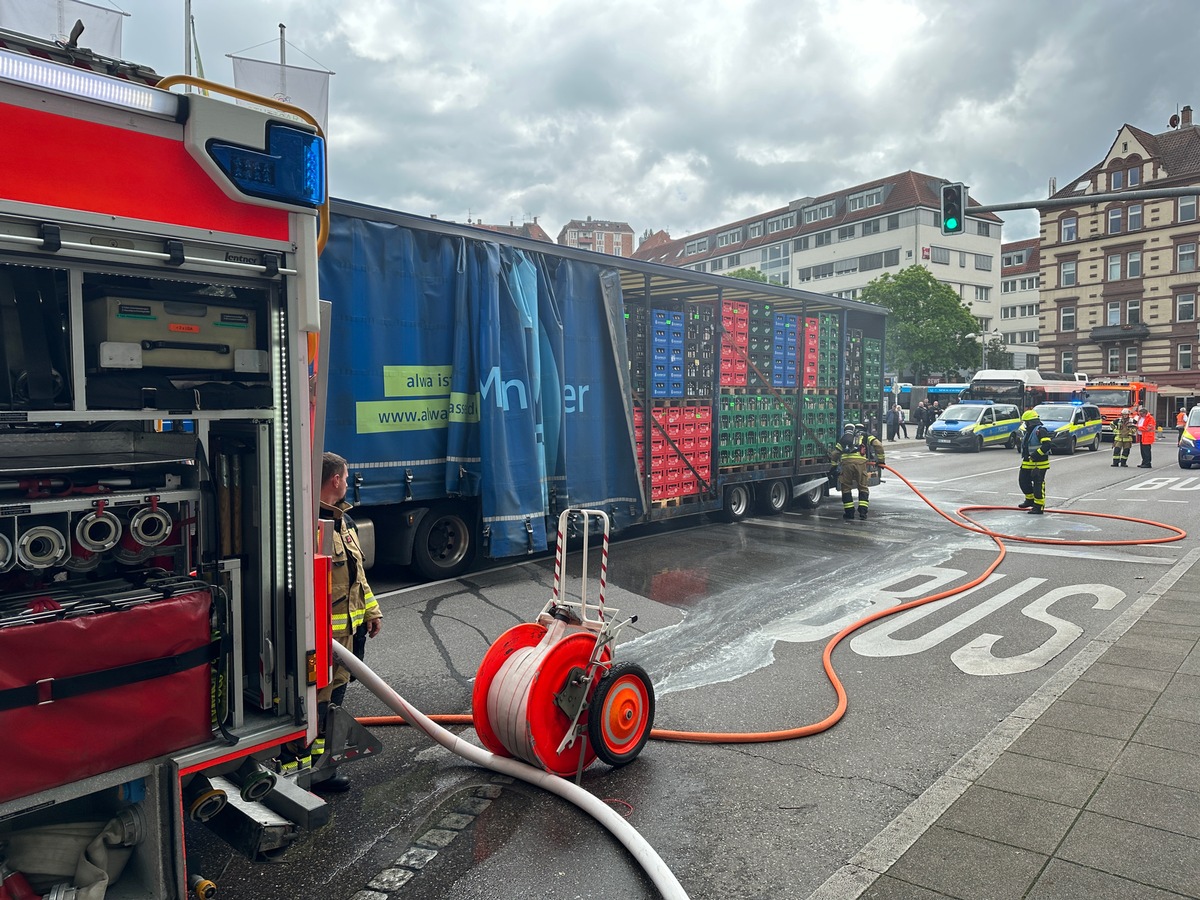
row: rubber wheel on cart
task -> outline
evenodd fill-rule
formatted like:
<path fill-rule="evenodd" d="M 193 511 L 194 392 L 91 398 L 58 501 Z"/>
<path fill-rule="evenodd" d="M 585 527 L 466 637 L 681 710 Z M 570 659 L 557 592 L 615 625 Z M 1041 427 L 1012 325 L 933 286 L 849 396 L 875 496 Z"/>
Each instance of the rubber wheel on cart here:
<path fill-rule="evenodd" d="M 600 680 L 589 703 L 588 718 L 588 738 L 597 756 L 602 762 L 615 767 L 632 762 L 642 750 L 650 735 L 655 713 L 655 696 L 649 676 L 641 666 L 633 663 L 622 663 L 613 666 Z"/>
<path fill-rule="evenodd" d="M 740 483 L 727 486 L 725 490 L 722 511 L 723 518 L 728 522 L 733 523 L 741 521 L 749 514 L 751 503 L 751 496 L 749 486 L 745 484 Z"/>
<path fill-rule="evenodd" d="M 797 502 L 802 509 L 816 509 L 820 504 L 824 497 L 825 492 L 823 487 L 818 486 L 800 495 Z"/>
<path fill-rule="evenodd" d="M 516 650 L 537 645 L 546 634 L 546 627 L 536 623 L 521 623 L 502 633 L 486 652 L 477 670 L 472 691 L 472 710 L 473 726 L 480 741 L 486 749 L 498 756 L 509 758 L 514 755 L 501 741 L 487 713 L 488 699 L 494 680 L 504 664 Z"/>
<path fill-rule="evenodd" d="M 756 501 L 757 511 L 765 515 L 777 515 L 782 513 L 788 505 L 790 498 L 790 483 L 785 480 L 775 480 L 760 484 L 759 488 L 756 494 Z"/>
<path fill-rule="evenodd" d="M 469 570 L 476 556 L 476 546 L 474 518 L 463 503 L 441 503 L 433 506 L 420 521 L 415 532 L 412 554 L 412 565 L 426 580 L 431 581 L 458 577 Z"/>

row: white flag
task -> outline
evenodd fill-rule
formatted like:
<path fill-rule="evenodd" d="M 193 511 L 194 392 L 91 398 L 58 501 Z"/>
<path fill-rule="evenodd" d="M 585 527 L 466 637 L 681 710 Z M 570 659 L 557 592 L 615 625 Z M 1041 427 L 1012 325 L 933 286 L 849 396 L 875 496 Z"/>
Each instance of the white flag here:
<path fill-rule="evenodd" d="M 76 21 L 82 21 L 85 29 L 77 42 L 78 47 L 86 48 L 101 56 L 120 59 L 122 50 L 122 27 L 125 14 L 115 9 L 99 7 L 79 0 L 0 0 L 0 28 L 36 37 L 49 42 L 66 42 Z"/>
<path fill-rule="evenodd" d="M 240 57 L 232 55 L 234 82 L 237 88 L 286 102 L 301 108 L 317 119 L 323 132 L 327 129 L 329 72 Z"/>

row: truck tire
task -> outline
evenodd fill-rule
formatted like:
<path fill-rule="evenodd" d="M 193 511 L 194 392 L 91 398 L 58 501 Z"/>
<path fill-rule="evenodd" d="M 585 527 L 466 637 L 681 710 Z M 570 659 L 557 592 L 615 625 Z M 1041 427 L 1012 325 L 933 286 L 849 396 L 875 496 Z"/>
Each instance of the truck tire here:
<path fill-rule="evenodd" d="M 477 546 L 474 518 L 463 504 L 447 502 L 434 505 L 419 522 L 415 532 L 412 553 L 412 567 L 423 577 L 429 581 L 458 577 L 469 570 L 475 559 Z"/>
<path fill-rule="evenodd" d="M 756 503 L 757 511 L 764 515 L 779 515 L 786 509 L 790 501 L 791 485 L 787 480 L 776 480 L 760 483 L 756 494 Z"/>
<path fill-rule="evenodd" d="M 742 483 L 727 486 L 725 490 L 722 511 L 722 516 L 728 523 L 734 523 L 743 520 L 749 513 L 752 500 L 749 485 Z"/>
<path fill-rule="evenodd" d="M 820 504 L 824 497 L 825 492 L 822 487 L 816 487 L 800 495 L 797 500 L 799 506 L 803 509 L 816 509 Z"/>

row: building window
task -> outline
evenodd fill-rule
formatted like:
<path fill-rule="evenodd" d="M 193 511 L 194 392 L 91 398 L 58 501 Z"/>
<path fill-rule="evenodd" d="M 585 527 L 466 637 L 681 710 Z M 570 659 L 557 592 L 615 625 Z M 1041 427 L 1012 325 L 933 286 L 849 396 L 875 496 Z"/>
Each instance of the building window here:
<path fill-rule="evenodd" d="M 882 204 L 882 188 L 878 187 L 849 197 L 848 202 L 849 211 L 853 212 Z"/>
<path fill-rule="evenodd" d="M 827 231 L 816 234 L 815 239 L 815 247 L 821 247 L 831 244 L 832 240 L 832 232 Z"/>
<path fill-rule="evenodd" d="M 827 263 L 813 267 L 813 279 L 819 279 L 832 277 L 834 273 L 834 268 L 833 263 Z"/>
<path fill-rule="evenodd" d="M 1117 234 L 1121 232 L 1122 218 L 1122 209 L 1118 207 L 1108 210 L 1108 234 Z"/>
<path fill-rule="evenodd" d="M 763 236 L 763 222 L 751 224 L 748 228 L 748 235 L 750 239 Z"/>
<path fill-rule="evenodd" d="M 1017 291 L 1017 279 L 1003 280 L 1001 284 L 1002 293 L 1011 293 Z"/>
<path fill-rule="evenodd" d="M 1180 344 L 1177 353 L 1177 368 L 1180 370 L 1188 370 L 1192 369 L 1192 344 Z"/>
<path fill-rule="evenodd" d="M 1127 255 L 1127 260 L 1126 274 L 1129 279 L 1142 277 L 1142 255 L 1141 251 L 1130 251 Z"/>
<path fill-rule="evenodd" d="M 1106 374 L 1116 374 L 1120 372 L 1120 352 L 1119 348 L 1109 348 L 1107 352 Z"/>
<path fill-rule="evenodd" d="M 984 254 L 975 254 L 975 269 L 983 271 L 992 271 L 993 256 Z"/>
<path fill-rule="evenodd" d="M 1127 213 L 1127 230 L 1131 232 L 1141 230 L 1142 226 L 1143 211 L 1143 207 L 1140 203 L 1129 206 Z"/>
<path fill-rule="evenodd" d="M 838 229 L 838 240 L 841 241 L 851 239 L 855 237 L 855 225 L 849 225 Z"/>
<path fill-rule="evenodd" d="M 987 302 L 990 298 L 990 288 L 983 286 L 975 286 L 975 301 Z"/>
<path fill-rule="evenodd" d="M 981 236 L 990 236 L 990 224 L 986 222 L 977 222 L 977 233 Z"/>
<path fill-rule="evenodd" d="M 1121 324 L 1120 317 L 1120 305 L 1119 301 L 1110 301 L 1106 306 L 1106 325 L 1111 326 L 1117 326 Z"/>
<path fill-rule="evenodd" d="M 864 236 L 881 233 L 881 223 L 879 219 L 874 219 L 862 223 L 862 235 Z"/>
<path fill-rule="evenodd" d="M 1127 302 L 1126 313 L 1126 323 L 1132 325 L 1141 324 L 1141 318 L 1140 313 L 1141 303 L 1140 299 L 1132 299 Z"/>
<path fill-rule="evenodd" d="M 1060 309 L 1060 323 L 1059 330 L 1062 332 L 1074 332 L 1076 329 L 1076 311 L 1075 307 L 1064 307 Z"/>
<path fill-rule="evenodd" d="M 1074 374 L 1074 356 L 1073 351 L 1062 351 L 1060 359 L 1060 370 L 1065 374 Z"/>
<path fill-rule="evenodd" d="M 708 242 L 707 238 L 703 238 L 694 241 L 688 242 L 685 249 L 685 254 L 691 256 L 706 251 L 708 246 Z"/>
<path fill-rule="evenodd" d="M 899 214 L 894 214 L 887 217 L 887 230 L 895 230 L 900 228 L 900 218 Z"/>
<path fill-rule="evenodd" d="M 1112 254 L 1107 257 L 1107 281 L 1116 281 L 1121 280 L 1121 258 L 1120 254 Z"/>
<path fill-rule="evenodd" d="M 1126 347 L 1125 356 L 1125 369 L 1126 373 L 1136 373 L 1138 370 L 1138 349 L 1136 346 Z"/>
<path fill-rule="evenodd" d="M 1186 272 L 1195 271 L 1196 267 L 1196 242 L 1190 242 L 1177 245 L 1177 272 Z"/>
<path fill-rule="evenodd" d="M 804 219 L 807 224 L 834 217 L 834 202 L 829 202 L 819 207 L 807 208 L 804 213 Z"/>
<path fill-rule="evenodd" d="M 899 266 L 899 249 L 884 250 L 884 267 Z"/>
<path fill-rule="evenodd" d="M 793 242 L 793 250 L 798 251 L 809 250 L 809 236 L 804 236 L 797 239 Z"/>
<path fill-rule="evenodd" d="M 1061 219 L 1060 232 L 1060 242 L 1065 243 L 1077 240 L 1077 217 L 1074 216 Z"/>
<path fill-rule="evenodd" d="M 1140 168 L 1136 167 L 1128 170 L 1127 175 L 1127 182 L 1130 187 L 1137 186 L 1140 182 L 1140 176 L 1141 172 Z"/>
<path fill-rule="evenodd" d="M 1182 222 L 1195 221 L 1197 217 L 1197 197 L 1195 195 L 1178 198 L 1178 221 Z"/>
<path fill-rule="evenodd" d="M 931 262 L 942 264 L 950 264 L 950 250 L 947 248 L 935 246 L 931 248 Z"/>
<path fill-rule="evenodd" d="M 1184 293 L 1178 295 L 1176 299 L 1176 322 L 1190 322 L 1195 320 L 1195 293 Z"/>
<path fill-rule="evenodd" d="M 774 233 L 783 230 L 789 229 L 795 227 L 795 213 L 782 216 L 768 220 L 767 225 L 767 229 L 768 233 Z"/>
<path fill-rule="evenodd" d="M 1121 170 L 1115 170 L 1110 173 L 1110 185 L 1112 190 L 1118 190 L 1124 188 L 1124 172 Z"/>
<path fill-rule="evenodd" d="M 859 260 L 859 268 L 864 271 L 874 270 L 883 268 L 883 253 L 874 253 L 862 256 Z"/>
<path fill-rule="evenodd" d="M 1076 261 L 1069 261 L 1060 263 L 1060 270 L 1059 287 L 1075 286 L 1077 282 L 1076 277 Z"/>
<path fill-rule="evenodd" d="M 807 282 L 812 280 L 812 267 L 805 267 L 797 270 L 797 282 L 802 283 Z"/>
<path fill-rule="evenodd" d="M 718 236 L 717 243 L 718 247 L 723 247 L 736 242 L 740 241 L 740 229 L 730 230 Z"/>
<path fill-rule="evenodd" d="M 1027 250 L 1023 250 L 1003 255 L 1002 260 L 1002 267 L 1006 268 L 1017 265 L 1023 265 L 1027 260 Z"/>

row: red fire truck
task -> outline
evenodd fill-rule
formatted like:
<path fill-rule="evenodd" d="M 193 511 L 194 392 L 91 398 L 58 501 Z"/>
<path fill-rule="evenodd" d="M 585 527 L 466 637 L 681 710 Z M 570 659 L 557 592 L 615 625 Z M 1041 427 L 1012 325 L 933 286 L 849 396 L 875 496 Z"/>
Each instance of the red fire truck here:
<path fill-rule="evenodd" d="M 77 875 L 44 871 L 50 845 L 107 859 L 91 877 L 118 884 L 121 898 L 211 896 L 215 889 L 187 865 L 186 836 L 203 822 L 252 856 L 271 856 L 329 816 L 322 800 L 308 791 L 312 770 L 279 771 L 274 762 L 282 745 L 302 746 L 314 736 L 315 689 L 329 671 L 313 579 L 315 502 L 309 349 L 320 329 L 315 266 L 325 191 L 325 143 L 318 129 L 285 110 L 271 113 L 212 96 L 163 89 L 150 71 L 0 32 L 0 381 L 0 728 L 6 747 L 0 773 L 0 870 L 8 891 L 82 888 Z"/>

